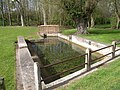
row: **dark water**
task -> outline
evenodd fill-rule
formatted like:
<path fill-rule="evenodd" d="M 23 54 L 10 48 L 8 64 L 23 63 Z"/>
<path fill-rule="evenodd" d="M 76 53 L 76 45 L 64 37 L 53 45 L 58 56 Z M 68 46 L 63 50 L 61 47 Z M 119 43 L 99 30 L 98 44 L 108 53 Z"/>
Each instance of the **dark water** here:
<path fill-rule="evenodd" d="M 40 58 L 35 60 L 40 63 L 41 67 L 47 65 L 60 61 L 63 61 L 67 59 L 72 58 L 74 57 L 85 53 L 85 48 L 83 48 L 75 44 L 69 42 L 65 40 L 58 38 L 47 38 L 49 39 L 42 40 L 38 43 L 32 44 L 31 46 L 33 49 L 34 50 L 30 53 L 34 53 L 33 54 L 38 56 Z M 74 67 L 80 65 L 80 64 L 85 62 L 85 57 L 80 57 L 73 59 L 67 62 L 63 63 L 57 65 L 42 69 L 41 70 L 42 77 L 45 83 L 49 83 L 57 79 L 74 72 L 83 68 L 85 67 L 82 67 L 78 68 L 73 71 L 70 71 L 65 73 L 61 75 L 58 75 L 54 77 L 48 79 L 44 79 L 47 77 L 51 76 L 51 75 L 59 73 L 63 71 Z"/>

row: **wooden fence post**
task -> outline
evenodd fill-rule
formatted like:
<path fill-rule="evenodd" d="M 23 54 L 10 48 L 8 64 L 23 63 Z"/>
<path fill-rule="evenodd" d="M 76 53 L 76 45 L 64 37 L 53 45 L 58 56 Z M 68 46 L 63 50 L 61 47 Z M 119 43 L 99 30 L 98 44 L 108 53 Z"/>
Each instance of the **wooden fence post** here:
<path fill-rule="evenodd" d="M 4 78 L 0 77 L 0 90 L 6 90 L 5 87 Z"/>
<path fill-rule="evenodd" d="M 112 45 L 112 58 L 116 57 L 115 56 L 116 42 L 114 40 L 112 43 L 113 47 Z"/>
<path fill-rule="evenodd" d="M 35 82 L 35 87 L 36 89 L 34 90 L 42 90 L 41 77 L 40 67 L 38 62 L 35 62 L 34 65 L 34 70 Z"/>
<path fill-rule="evenodd" d="M 85 58 L 85 64 L 86 62 L 85 67 L 85 68 L 87 71 L 90 70 L 90 66 L 91 56 L 91 49 L 87 48 L 86 51 L 87 54 Z"/>

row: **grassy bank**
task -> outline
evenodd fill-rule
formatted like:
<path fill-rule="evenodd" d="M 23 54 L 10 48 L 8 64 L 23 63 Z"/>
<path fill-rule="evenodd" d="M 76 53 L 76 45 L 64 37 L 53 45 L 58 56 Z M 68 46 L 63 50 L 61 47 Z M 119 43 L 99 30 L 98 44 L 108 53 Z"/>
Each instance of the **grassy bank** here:
<path fill-rule="evenodd" d="M 108 44 L 106 43 L 110 43 L 114 40 L 120 40 L 120 30 L 106 29 L 101 29 L 96 28 L 89 30 L 89 34 L 85 35 L 78 35 L 78 36 L 86 38 L 92 40 L 99 42 L 105 43 Z M 69 30 L 64 30 L 62 33 L 66 35 L 70 35 L 75 33 L 77 30 L 73 29 Z"/>
<path fill-rule="evenodd" d="M 98 70 L 95 72 L 93 72 L 93 73 L 82 78 L 73 82 L 66 86 L 60 88 L 57 90 L 120 90 L 120 59 L 118 59 L 118 60 L 111 63 L 107 65 L 103 66 Z"/>
<path fill-rule="evenodd" d="M 15 43 L 13 43 L 17 40 L 17 36 L 25 36 L 27 38 L 37 37 L 36 31 L 37 33 L 38 29 L 37 27 L 0 27 L 0 76 L 4 77 L 5 78 L 5 82 L 6 90 L 15 90 L 16 83 L 15 80 L 16 79 L 15 72 L 16 67 L 15 64 Z"/>

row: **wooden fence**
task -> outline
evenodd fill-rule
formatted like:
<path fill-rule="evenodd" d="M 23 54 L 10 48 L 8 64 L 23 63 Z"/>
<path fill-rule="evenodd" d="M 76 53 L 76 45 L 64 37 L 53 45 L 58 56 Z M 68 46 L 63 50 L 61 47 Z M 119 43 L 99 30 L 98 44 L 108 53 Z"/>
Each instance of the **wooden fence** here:
<path fill-rule="evenodd" d="M 110 56 L 112 60 L 113 59 L 117 56 L 116 55 L 115 53 L 118 51 L 120 51 L 120 49 L 116 49 L 116 47 L 119 43 L 120 45 L 120 42 L 114 42 L 116 41 L 112 42 L 112 45 L 107 46 L 103 48 L 97 49 L 99 50 L 92 51 L 92 50 L 88 48 L 87 50 L 86 48 L 86 53 L 78 56 L 66 59 L 65 59 L 62 61 L 61 61 L 47 65 L 44 66 L 39 68 L 38 64 L 35 64 L 35 66 L 37 69 L 36 71 L 35 69 L 36 73 L 37 73 L 41 71 L 41 69 L 48 68 L 56 65 L 65 63 L 70 61 L 76 58 L 85 57 L 85 62 L 80 64 L 80 65 L 74 67 L 67 70 L 65 70 L 56 74 L 50 76 L 45 78 L 44 80 L 45 80 L 55 77 L 55 76 L 63 74 L 67 72 L 72 71 L 76 69 L 84 66 L 86 71 L 89 71 L 91 68 L 92 63 L 95 62 L 96 62 L 101 59 L 109 55 L 109 58 Z M 96 52 L 107 48 L 111 48 L 111 51 L 109 52 L 105 55 L 103 55 L 92 60 L 92 54 Z M 42 80 L 41 79 L 41 75 L 38 75 L 34 76 L 39 78 L 37 79 L 41 81 L 37 81 L 37 83 L 40 82 L 44 81 Z M 42 87 L 41 83 L 38 84 L 41 84 L 37 86 L 41 87 L 41 89 L 40 90 L 43 88 Z"/>

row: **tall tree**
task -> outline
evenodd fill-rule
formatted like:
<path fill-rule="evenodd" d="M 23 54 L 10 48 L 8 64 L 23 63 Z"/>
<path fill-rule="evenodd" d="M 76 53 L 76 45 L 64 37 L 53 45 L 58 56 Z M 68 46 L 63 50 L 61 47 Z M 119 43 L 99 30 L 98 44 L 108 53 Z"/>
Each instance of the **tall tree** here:
<path fill-rule="evenodd" d="M 78 32 L 75 34 L 87 34 L 88 33 L 87 30 L 87 25 L 91 15 L 93 12 L 93 11 L 95 8 L 99 0 L 62 0 L 60 1 L 64 4 L 63 5 L 64 8 L 71 17 L 75 22 L 77 24 L 77 28 Z"/>

